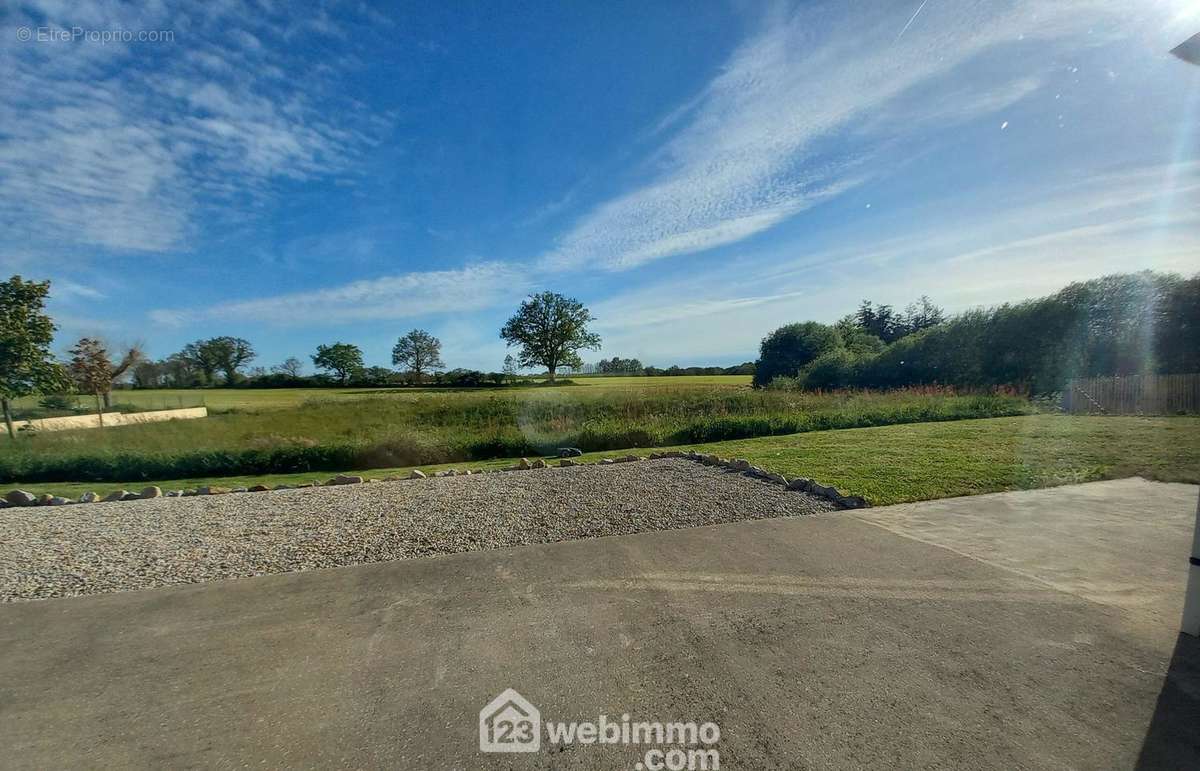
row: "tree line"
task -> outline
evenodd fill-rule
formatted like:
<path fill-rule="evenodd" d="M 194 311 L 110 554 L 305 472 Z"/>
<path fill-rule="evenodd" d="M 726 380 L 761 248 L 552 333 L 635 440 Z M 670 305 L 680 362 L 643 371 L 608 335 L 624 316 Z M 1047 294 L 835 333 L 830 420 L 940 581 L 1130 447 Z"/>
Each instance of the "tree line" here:
<path fill-rule="evenodd" d="M 1046 297 L 948 316 L 925 296 L 901 312 L 868 301 L 834 324 L 807 322 L 784 325 L 761 340 L 759 360 L 732 368 L 653 368 L 620 356 L 600 361 L 599 370 L 606 374 L 714 374 L 753 369 L 754 385 L 809 389 L 888 388 L 927 384 L 967 387 L 1014 386 L 1033 393 L 1058 391 L 1070 377 L 1200 372 L 1200 274 L 1189 278 L 1147 271 L 1074 283 Z M 0 284 L 0 406 L 11 433 L 11 400 L 27 395 L 81 392 L 95 396 L 97 411 L 108 405 L 113 382 L 129 374 L 142 386 L 248 385 L 281 386 L 324 383 L 393 385 L 398 381 L 455 385 L 502 384 L 523 369 L 542 367 L 551 383 L 560 369 L 581 370 L 581 351 L 599 349 L 601 339 L 587 327 L 595 319 L 579 301 L 549 291 L 530 295 L 500 330 L 500 338 L 517 353 L 506 357 L 502 373 L 458 369 L 442 372 L 441 341 L 418 328 L 397 339 L 391 362 L 401 370 L 364 366 L 361 348 L 341 341 L 320 345 L 309 359 L 326 374 L 305 378 L 302 361 L 293 357 L 270 369 L 246 367 L 257 356 L 250 342 L 230 335 L 195 341 L 163 360 L 149 361 L 137 345 L 111 352 L 101 340 L 84 337 L 69 348 L 67 361 L 59 362 L 51 351 L 56 326 L 43 309 L 51 284 L 14 277 Z"/>
<path fill-rule="evenodd" d="M 754 380 L 754 385 L 804 389 L 887 388 L 932 384 L 971 388 L 1011 386 L 1033 393 L 1058 392 L 1071 377 L 1116 376 L 1159 373 L 1192 373 L 1200 371 L 1200 275 L 1190 277 L 1146 271 L 1133 274 L 1118 274 L 1072 284 L 1047 297 L 968 311 L 949 317 L 925 297 L 902 313 L 865 301 L 856 312 L 831 325 L 814 322 L 795 323 L 778 328 L 762 340 Z"/>
<path fill-rule="evenodd" d="M 267 387 L 295 385 L 305 382 L 304 362 L 293 356 L 268 369 L 262 367 L 246 368 L 257 356 L 250 342 L 241 338 L 223 336 L 192 342 L 178 352 L 157 361 L 142 358 L 131 368 L 134 386 L 144 388 L 258 385 Z M 315 383 L 335 383 L 344 385 L 354 382 L 382 380 L 422 383 L 432 371 L 445 366 L 440 357 L 441 341 L 425 330 L 414 329 L 398 339 L 392 351 L 392 364 L 401 367 L 399 371 L 386 368 L 365 366 L 363 352 L 357 345 L 340 341 L 319 345 L 310 357 L 313 366 L 325 373 L 316 377 Z"/>
<path fill-rule="evenodd" d="M 258 356 L 249 340 L 225 335 L 196 341 L 164 359 L 153 361 L 146 358 L 140 345 L 129 346 L 114 355 L 103 341 L 85 336 L 68 349 L 69 360 L 60 363 L 51 352 L 56 326 L 44 309 L 51 282 L 27 281 L 18 275 L 0 283 L 0 407 L 10 438 L 14 439 L 12 401 L 27 395 L 53 395 L 77 392 L 94 395 L 97 414 L 109 405 L 114 382 L 131 372 L 135 385 L 159 387 L 314 384 L 303 377 L 303 363 L 293 356 L 268 371 L 257 367 L 247 375 L 244 368 Z M 487 373 L 458 369 L 442 374 L 441 341 L 424 330 L 414 329 L 397 340 L 392 352 L 392 361 L 401 371 L 365 366 L 361 348 L 341 341 L 319 345 L 310 358 L 327 382 L 392 385 L 399 376 L 410 382 L 461 385 L 498 384 L 515 375 L 517 368 L 545 367 L 549 381 L 554 383 L 558 368 L 582 366 L 579 351 L 600 348 L 601 338 L 587 328 L 594 318 L 579 301 L 549 291 L 531 295 L 500 330 L 500 337 L 518 352 L 505 358 L 504 373 Z"/>
<path fill-rule="evenodd" d="M 517 356 L 507 355 L 502 372 L 483 372 L 459 368 L 443 372 L 442 342 L 426 330 L 414 329 L 399 338 L 393 348 L 391 361 L 398 369 L 365 366 L 363 352 L 357 345 L 340 341 L 319 345 L 309 359 L 322 374 L 304 376 L 304 363 L 294 356 L 271 368 L 245 368 L 257 356 L 249 341 L 232 337 L 217 337 L 188 344 L 180 351 L 158 361 L 142 360 L 133 367 L 133 383 L 139 387 L 201 387 L 210 385 L 276 387 L 335 383 L 341 385 L 394 385 L 399 384 L 470 385 L 501 384 L 517 376 L 519 368 L 544 367 L 548 379 L 553 383 L 559 369 L 582 366 L 579 350 L 600 348 L 600 337 L 586 328 L 594 318 L 579 301 L 553 292 L 543 292 L 530 296 L 500 330 L 500 337 L 517 350 Z"/>
<path fill-rule="evenodd" d="M 755 365 L 753 360 L 730 366 L 686 366 L 672 365 L 666 368 L 650 365 L 644 365 L 636 358 L 624 359 L 619 356 L 592 363 L 586 363 L 578 369 L 570 370 L 568 374 L 660 377 L 665 376 L 735 375 L 753 375 Z"/>

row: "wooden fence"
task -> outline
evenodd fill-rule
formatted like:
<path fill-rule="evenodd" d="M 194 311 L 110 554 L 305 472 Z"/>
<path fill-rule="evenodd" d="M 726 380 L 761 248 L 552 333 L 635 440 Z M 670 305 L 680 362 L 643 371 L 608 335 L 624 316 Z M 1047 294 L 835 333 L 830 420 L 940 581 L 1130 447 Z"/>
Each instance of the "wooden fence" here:
<path fill-rule="evenodd" d="M 1200 374 L 1177 374 L 1116 377 L 1078 378 L 1069 380 L 1063 394 L 1063 409 L 1067 412 L 1079 414 L 1147 414 L 1160 415 L 1193 414 L 1200 412 Z"/>

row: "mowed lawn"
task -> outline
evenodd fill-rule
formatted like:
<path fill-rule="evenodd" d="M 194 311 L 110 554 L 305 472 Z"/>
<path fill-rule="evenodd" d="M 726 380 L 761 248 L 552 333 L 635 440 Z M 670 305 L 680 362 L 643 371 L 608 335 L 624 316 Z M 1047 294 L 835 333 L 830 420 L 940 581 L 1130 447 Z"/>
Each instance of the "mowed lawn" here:
<path fill-rule="evenodd" d="M 1034 415 L 1029 416 L 912 424 L 813 432 L 661 449 L 693 449 L 729 457 L 740 457 L 789 477 L 805 476 L 836 487 L 844 493 L 864 496 L 875 505 L 1142 475 L 1156 480 L 1200 483 L 1200 417 L 1143 418 Z M 134 490 L 153 483 L 170 490 L 209 484 L 233 487 L 255 484 L 291 484 L 326 479 L 331 472 L 174 480 L 120 484 L 39 483 L 20 486 L 27 490 L 75 496 L 92 489 L 101 493 L 123 487 Z M 514 459 L 421 466 L 427 472 L 448 468 L 486 469 L 510 465 Z M 407 474 L 410 467 L 342 471 L 377 478 Z M 621 451 L 585 454 L 584 462 L 619 456 Z M 642 448 L 634 452 L 646 454 L 654 450 Z"/>

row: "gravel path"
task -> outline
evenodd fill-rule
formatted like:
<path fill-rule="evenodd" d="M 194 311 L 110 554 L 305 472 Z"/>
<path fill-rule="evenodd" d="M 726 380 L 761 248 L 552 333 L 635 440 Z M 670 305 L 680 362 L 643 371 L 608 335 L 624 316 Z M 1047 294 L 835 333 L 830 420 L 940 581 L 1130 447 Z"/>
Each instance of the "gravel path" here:
<path fill-rule="evenodd" d="M 396 482 L 51 507 L 0 509 L 0 600 L 9 601 L 142 589 L 156 586 L 322 568 L 539 543 L 831 511 L 836 508 L 830 501 L 687 460 L 667 459 L 608 465 L 595 465 Z"/>

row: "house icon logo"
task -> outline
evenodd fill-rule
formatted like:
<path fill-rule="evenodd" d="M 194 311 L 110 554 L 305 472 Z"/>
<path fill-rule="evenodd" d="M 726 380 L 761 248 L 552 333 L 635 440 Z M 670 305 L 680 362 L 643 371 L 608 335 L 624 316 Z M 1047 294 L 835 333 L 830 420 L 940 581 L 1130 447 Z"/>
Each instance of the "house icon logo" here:
<path fill-rule="evenodd" d="M 541 722 L 540 711 L 514 689 L 509 688 L 488 703 L 479 713 L 479 743 L 481 752 L 537 752 L 540 748 Z"/>

